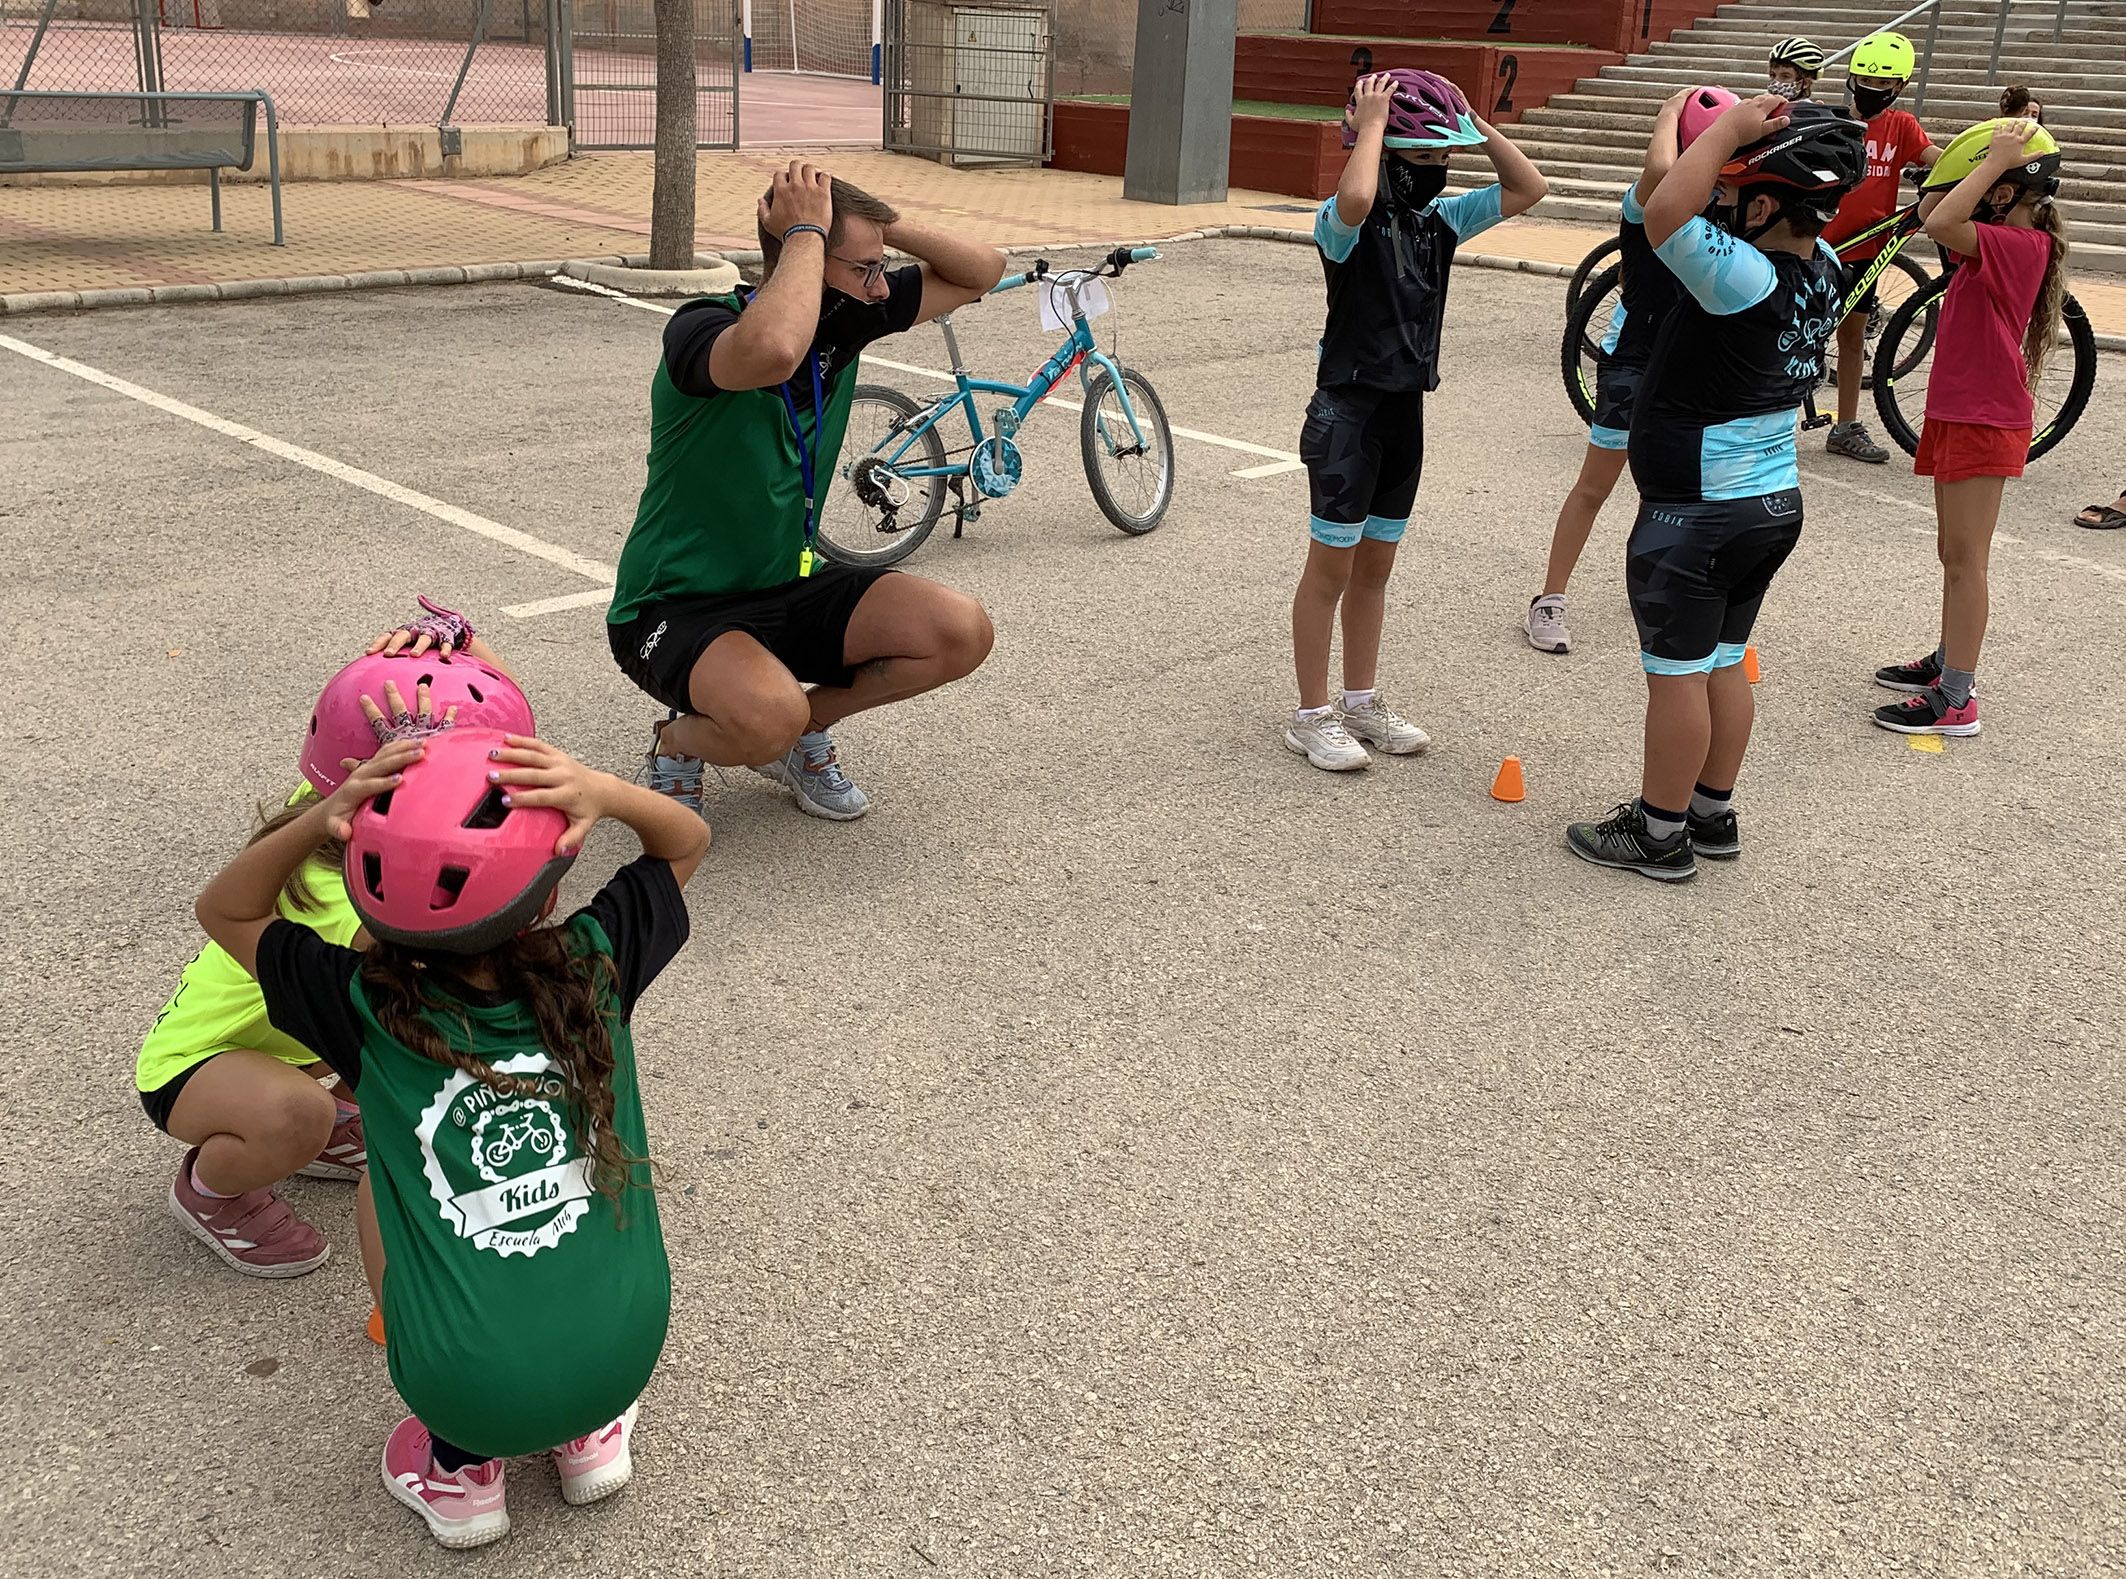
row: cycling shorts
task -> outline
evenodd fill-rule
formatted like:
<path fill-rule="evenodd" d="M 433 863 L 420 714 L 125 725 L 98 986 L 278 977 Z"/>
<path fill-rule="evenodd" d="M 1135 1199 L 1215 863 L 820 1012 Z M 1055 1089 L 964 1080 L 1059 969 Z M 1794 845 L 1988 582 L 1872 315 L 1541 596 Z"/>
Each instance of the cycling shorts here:
<path fill-rule="evenodd" d="M 1413 508 L 1423 463 L 1423 393 L 1419 391 L 1384 391 L 1357 384 L 1318 389 L 1307 410 L 1298 450 L 1310 476 L 1311 538 L 1333 548 L 1353 547 L 1364 537 L 1387 542 L 1400 541 Z"/>
<path fill-rule="evenodd" d="M 1633 411 L 1645 371 L 1644 367 L 1610 358 L 1600 364 L 1596 373 L 1595 408 L 1589 435 L 1589 444 L 1605 450 L 1622 451 L 1627 448 Z"/>
<path fill-rule="evenodd" d="M 1803 522 L 1802 495 L 1791 489 L 1752 498 L 1691 503 L 1642 503 L 1627 546 L 1627 590 L 1640 637 L 1642 668 L 1651 675 L 1701 674 L 1740 662 L 1768 586 L 1798 542 Z"/>

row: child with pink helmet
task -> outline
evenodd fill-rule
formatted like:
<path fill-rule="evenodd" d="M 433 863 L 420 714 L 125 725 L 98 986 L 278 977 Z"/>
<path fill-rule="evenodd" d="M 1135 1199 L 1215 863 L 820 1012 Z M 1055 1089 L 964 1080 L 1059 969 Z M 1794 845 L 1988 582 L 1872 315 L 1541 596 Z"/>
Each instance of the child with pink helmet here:
<path fill-rule="evenodd" d="M 322 1233 L 295 1213 L 275 1187 L 289 1174 L 359 1183 L 367 1166 L 362 1117 L 314 1051 L 270 1025 L 255 982 L 211 942 L 192 959 L 143 1042 L 136 1063 L 136 1089 L 151 1122 L 189 1147 L 168 1192 L 169 1208 L 186 1229 L 238 1273 L 265 1278 L 297 1277 L 323 1264 L 330 1252 Z M 266 822 L 260 837 L 297 819 L 345 777 L 342 761 L 369 757 L 381 742 L 478 722 L 531 732 L 534 718 L 523 695 L 464 617 L 423 598 L 421 616 L 382 633 L 326 686 L 306 724 L 300 758 L 305 781 Z M 280 899 L 280 913 L 338 944 L 357 943 L 362 928 L 343 886 L 337 847 L 327 842 L 293 873 Z"/>
<path fill-rule="evenodd" d="M 411 1412 L 391 1433 L 381 1456 L 384 1486 L 451 1548 L 481 1546 L 508 1533 L 503 1458 L 551 1451 L 568 1503 L 595 1502 L 629 1481 L 636 1402 L 658 1360 L 669 1319 L 670 1277 L 650 1175 L 630 1022 L 637 999 L 688 939 L 683 889 L 710 843 L 707 827 L 687 805 L 585 766 L 531 735 L 462 727 L 428 738 L 388 742 L 294 820 L 249 845 L 202 894 L 195 909 L 210 938 L 256 980 L 273 1026 L 318 1053 L 360 1097 L 367 1119 L 377 1236 L 363 1254 L 384 1317 L 390 1377 Z M 342 843 L 348 898 L 373 941 L 366 953 L 339 945 L 278 913 L 284 885 L 327 839 Z M 541 926 L 588 831 L 604 817 L 627 824 L 644 852 L 560 925 Z M 500 1374 L 496 1354 L 537 1353 L 535 1378 Z"/>

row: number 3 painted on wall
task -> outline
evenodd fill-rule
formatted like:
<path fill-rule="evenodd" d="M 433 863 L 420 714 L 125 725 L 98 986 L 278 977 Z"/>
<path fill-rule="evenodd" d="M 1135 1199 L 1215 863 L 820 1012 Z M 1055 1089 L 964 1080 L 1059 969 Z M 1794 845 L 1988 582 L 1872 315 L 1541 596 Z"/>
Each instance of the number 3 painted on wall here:
<path fill-rule="evenodd" d="M 1494 115 L 1501 115 L 1514 109 L 1511 94 L 1518 77 L 1518 62 L 1516 56 L 1510 53 L 1502 56 L 1499 63 L 1497 75 L 1506 79 L 1494 105 Z"/>

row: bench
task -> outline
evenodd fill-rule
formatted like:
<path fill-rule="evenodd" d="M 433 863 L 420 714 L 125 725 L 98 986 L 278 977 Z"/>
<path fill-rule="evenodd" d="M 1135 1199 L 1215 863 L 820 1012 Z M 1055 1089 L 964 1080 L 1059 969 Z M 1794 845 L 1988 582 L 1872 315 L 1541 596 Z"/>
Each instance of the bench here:
<path fill-rule="evenodd" d="M 259 110 L 264 113 L 273 217 L 273 245 L 284 245 L 276 112 L 269 94 L 258 91 L 196 92 L 106 92 L 0 89 L 0 174 L 150 170 L 207 170 L 210 175 L 213 231 L 221 231 L 220 169 L 249 170 L 253 164 Z"/>

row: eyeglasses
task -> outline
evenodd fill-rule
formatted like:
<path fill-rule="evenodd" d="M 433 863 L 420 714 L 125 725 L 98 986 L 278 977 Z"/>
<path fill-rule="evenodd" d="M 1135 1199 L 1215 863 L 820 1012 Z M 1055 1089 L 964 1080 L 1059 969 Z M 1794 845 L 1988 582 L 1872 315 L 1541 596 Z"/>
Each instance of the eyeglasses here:
<path fill-rule="evenodd" d="M 867 291 L 876 287 L 883 278 L 887 268 L 886 260 L 882 259 L 865 262 L 845 258 L 838 255 L 831 255 L 836 261 L 853 270 L 860 271 L 862 287 Z"/>

